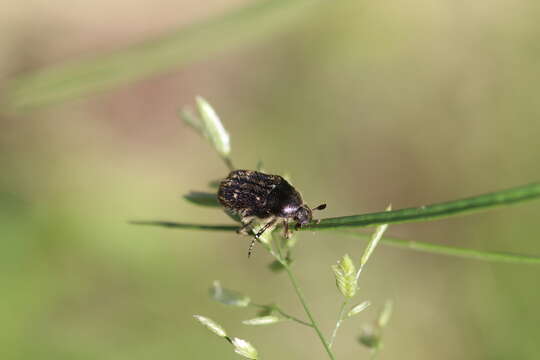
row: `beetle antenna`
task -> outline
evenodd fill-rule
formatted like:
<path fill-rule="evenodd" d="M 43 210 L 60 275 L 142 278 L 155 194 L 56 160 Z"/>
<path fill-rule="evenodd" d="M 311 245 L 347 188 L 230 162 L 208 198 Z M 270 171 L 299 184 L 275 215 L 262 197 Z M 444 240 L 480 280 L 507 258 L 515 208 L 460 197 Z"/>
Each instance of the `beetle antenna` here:
<path fill-rule="evenodd" d="M 325 204 L 321 204 L 316 207 L 311 209 L 312 211 L 315 210 L 323 210 L 328 206 Z"/>

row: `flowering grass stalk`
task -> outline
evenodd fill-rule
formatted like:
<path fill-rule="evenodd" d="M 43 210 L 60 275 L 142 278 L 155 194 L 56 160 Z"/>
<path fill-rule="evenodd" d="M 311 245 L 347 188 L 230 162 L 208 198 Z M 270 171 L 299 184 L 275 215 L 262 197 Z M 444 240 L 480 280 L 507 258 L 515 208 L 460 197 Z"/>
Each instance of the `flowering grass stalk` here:
<path fill-rule="evenodd" d="M 239 308 L 253 307 L 260 310 L 257 317 L 242 321 L 247 326 L 265 326 L 287 321 L 291 321 L 313 329 L 329 359 L 336 360 L 332 349 L 339 330 L 345 321 L 359 314 L 370 305 L 370 301 L 364 301 L 349 308 L 350 301 L 358 294 L 358 285 L 362 272 L 379 243 L 402 247 L 420 251 L 482 260 L 540 264 L 540 257 L 506 253 L 490 252 L 418 242 L 383 236 L 389 224 L 425 221 L 465 214 L 540 198 L 540 182 L 467 198 L 413 208 L 393 210 L 389 207 L 383 212 L 327 218 L 309 224 L 299 230 L 319 231 L 325 230 L 357 238 L 370 238 L 356 267 L 352 257 L 346 254 L 331 268 L 335 276 L 336 287 L 343 297 L 335 324 L 328 341 L 325 336 L 311 309 L 291 266 L 291 249 L 295 243 L 295 238 L 286 239 L 279 235 L 282 231 L 268 231 L 260 236 L 255 236 L 259 228 L 255 226 L 250 230 L 259 242 L 275 259 L 270 269 L 277 272 L 281 271 L 285 272 L 308 319 L 306 321 L 290 314 L 276 304 L 264 304 L 254 303 L 249 296 L 222 287 L 219 281 L 215 281 L 209 293 L 212 299 L 223 304 Z M 223 126 L 217 114 L 206 100 L 197 97 L 198 114 L 186 110 L 182 112 L 184 120 L 209 142 L 230 170 L 234 168 L 230 155 L 231 149 L 229 135 Z M 393 306 L 391 301 L 387 301 L 375 322 L 365 325 L 358 339 L 360 343 L 370 349 L 372 358 L 377 356 L 381 348 L 383 331 L 389 321 Z M 233 346 L 236 353 L 246 358 L 257 359 L 259 355 L 256 349 L 246 340 L 228 336 L 224 329 L 214 321 L 196 314 L 195 318 L 215 334 L 225 339 Z M 159 226 L 182 229 L 217 231 L 236 231 L 240 225 L 194 224 L 162 221 L 138 221 L 133 224 Z M 197 205 L 213 207 L 220 207 L 215 193 L 192 192 L 185 196 L 186 200 Z M 377 226 L 373 234 L 369 235 L 350 230 L 370 226 Z M 272 230 L 280 230 L 278 225 Z M 213 188 L 216 182 L 211 182 Z"/>

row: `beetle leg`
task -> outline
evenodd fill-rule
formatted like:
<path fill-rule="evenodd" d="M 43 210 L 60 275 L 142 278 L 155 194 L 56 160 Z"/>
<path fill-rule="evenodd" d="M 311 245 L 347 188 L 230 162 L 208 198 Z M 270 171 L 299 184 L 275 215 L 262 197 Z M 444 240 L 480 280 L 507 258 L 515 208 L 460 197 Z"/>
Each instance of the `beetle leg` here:
<path fill-rule="evenodd" d="M 273 219 L 269 221 L 257 232 L 256 237 L 260 237 L 267 229 L 274 225 L 277 221 L 276 217 L 275 219 L 274 217 Z"/>
<path fill-rule="evenodd" d="M 254 219 L 252 218 L 241 226 L 237 231 L 238 234 L 247 235 L 248 235 L 252 232 L 250 228 L 254 221 Z"/>
<path fill-rule="evenodd" d="M 248 258 L 250 257 L 255 244 L 255 240 L 260 240 L 259 238 L 266 230 L 272 226 L 277 222 L 277 218 L 274 218 L 269 221 L 256 233 L 254 233 L 254 237 L 253 237 L 248 250 Z M 248 223 L 251 224 L 251 223 L 252 222 Z"/>
<path fill-rule="evenodd" d="M 291 235 L 291 233 L 289 229 L 289 224 L 287 219 L 286 219 L 284 220 L 283 221 L 284 231 L 284 235 L 285 239 L 289 239 Z"/>

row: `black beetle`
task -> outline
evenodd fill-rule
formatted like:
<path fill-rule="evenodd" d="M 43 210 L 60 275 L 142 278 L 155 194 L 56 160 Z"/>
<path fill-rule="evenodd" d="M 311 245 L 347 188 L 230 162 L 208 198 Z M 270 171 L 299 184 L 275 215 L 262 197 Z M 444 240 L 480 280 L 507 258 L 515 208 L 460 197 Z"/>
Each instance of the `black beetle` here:
<path fill-rule="evenodd" d="M 291 219 L 296 222 L 295 230 L 312 222 L 312 210 L 321 210 L 326 208 L 326 204 L 322 204 L 312 209 L 303 203 L 300 193 L 280 175 L 273 175 L 251 170 L 234 170 L 220 183 L 218 193 L 218 200 L 228 212 L 234 215 L 238 215 L 243 225 L 239 228 L 238 232 L 246 235 L 252 232 L 251 226 L 256 218 L 265 221 L 265 225 L 254 235 L 258 237 L 281 220 L 284 226 L 284 233 L 286 237 L 290 236 L 288 225 Z M 252 241 L 247 255 L 250 256 L 253 245 Z"/>

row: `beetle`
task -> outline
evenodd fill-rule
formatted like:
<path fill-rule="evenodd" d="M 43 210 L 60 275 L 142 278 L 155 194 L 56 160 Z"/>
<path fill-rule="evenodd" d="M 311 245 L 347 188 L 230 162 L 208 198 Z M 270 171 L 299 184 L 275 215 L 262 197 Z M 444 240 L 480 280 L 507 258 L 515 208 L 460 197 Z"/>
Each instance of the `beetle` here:
<path fill-rule="evenodd" d="M 281 176 L 250 170 L 233 170 L 227 177 L 220 182 L 218 193 L 218 200 L 225 209 L 230 214 L 239 216 L 242 225 L 237 232 L 245 235 L 254 234 L 257 239 L 267 230 L 282 221 L 284 228 L 284 236 L 289 238 L 289 220 L 296 222 L 295 230 L 312 222 L 312 210 L 324 210 L 327 204 L 322 204 L 312 209 L 304 203 L 300 194 L 292 185 Z M 257 233 L 253 233 L 252 225 L 256 219 L 263 220 L 265 224 Z M 250 257 L 255 238 L 250 245 L 247 257 Z"/>

